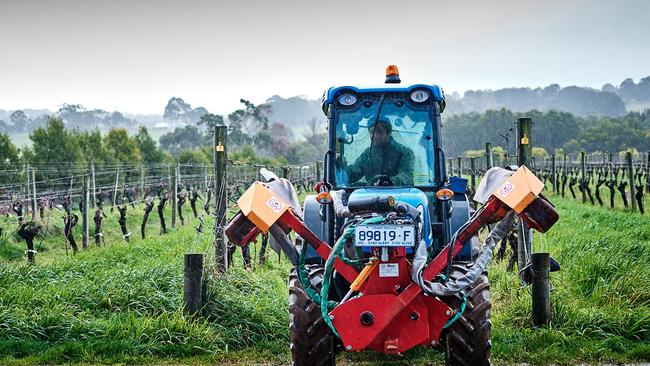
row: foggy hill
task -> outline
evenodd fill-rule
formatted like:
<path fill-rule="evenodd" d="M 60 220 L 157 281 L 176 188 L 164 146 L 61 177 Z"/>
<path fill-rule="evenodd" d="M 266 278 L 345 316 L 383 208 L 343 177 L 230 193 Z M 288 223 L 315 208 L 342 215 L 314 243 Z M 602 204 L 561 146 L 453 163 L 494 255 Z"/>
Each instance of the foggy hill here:
<path fill-rule="evenodd" d="M 298 96 L 285 99 L 275 94 L 265 102 L 272 108 L 268 119 L 273 123 L 281 123 L 292 129 L 296 136 L 305 136 L 310 130 L 310 121 L 316 120 L 316 126 L 324 126 L 326 118 L 322 111 L 320 100 L 311 100 Z"/>
<path fill-rule="evenodd" d="M 204 114 L 209 112 L 203 107 L 192 108 L 190 104 L 186 102 L 181 98 L 176 97 L 172 97 L 168 102 L 164 110 L 163 121 L 174 126 L 178 125 L 182 126 L 190 124 L 196 124 Z"/>
<path fill-rule="evenodd" d="M 507 88 L 495 90 L 467 90 L 462 96 L 457 93 L 448 94 L 446 116 L 471 112 L 483 112 L 487 110 L 504 108 L 516 112 L 525 112 L 535 109 L 541 111 L 554 110 L 571 113 L 579 117 L 594 116 L 620 116 L 630 111 L 650 108 L 650 76 L 642 79 L 637 83 L 629 77 L 618 85 L 606 84 L 600 90 L 586 87 L 570 86 L 562 88 L 557 83 L 541 88 Z M 122 127 L 134 132 L 140 124 L 163 131 L 194 124 L 209 111 L 203 107 L 193 108 L 190 103 L 178 97 L 172 97 L 162 110 L 163 114 L 134 115 L 116 111 L 111 112 L 99 109 L 89 109 L 77 104 L 64 104 L 55 112 L 45 109 L 0 110 L 0 132 L 15 133 L 26 133 L 44 125 L 50 115 L 61 117 L 69 128 L 78 128 L 82 130 L 99 129 L 104 131 L 114 127 Z M 320 100 L 313 100 L 300 96 L 285 98 L 275 95 L 265 102 L 272 108 L 268 119 L 272 123 L 281 123 L 290 128 L 296 137 L 305 136 L 315 124 L 318 128 L 324 125 L 325 117 L 322 112 Z"/>
<path fill-rule="evenodd" d="M 447 104 L 446 114 L 454 114 L 472 112 L 483 112 L 487 110 L 505 108 L 515 112 L 523 112 L 536 109 L 542 111 L 556 110 L 571 113 L 580 117 L 593 116 L 620 116 L 626 113 L 626 105 L 618 94 L 608 91 L 602 91 L 590 88 L 571 86 L 562 88 L 556 83 L 543 88 L 508 88 L 496 90 L 482 90 L 465 92 L 462 98 L 455 100 L 450 100 Z"/>
<path fill-rule="evenodd" d="M 639 110 L 650 107 L 650 77 L 645 77 L 637 84 L 631 79 L 626 79 L 617 87 L 607 83 L 601 90 L 586 87 L 570 86 L 562 88 L 557 83 L 541 88 L 507 88 L 495 90 L 472 90 L 465 92 L 462 97 L 457 93 L 447 94 L 448 101 L 445 116 L 471 112 L 483 112 L 487 110 L 498 110 L 503 108 L 516 112 L 524 112 L 532 110 L 547 111 L 554 110 L 570 113 L 580 117 L 595 116 L 605 116 L 616 117 L 624 115 L 628 110 Z M 324 121 L 325 117 L 322 112 L 320 100 L 310 100 L 303 97 L 282 98 L 276 95 L 268 99 L 266 103 L 271 106 L 271 121 L 280 122 L 290 127 L 299 135 L 303 135 L 308 129 L 308 122 L 313 119 Z"/>

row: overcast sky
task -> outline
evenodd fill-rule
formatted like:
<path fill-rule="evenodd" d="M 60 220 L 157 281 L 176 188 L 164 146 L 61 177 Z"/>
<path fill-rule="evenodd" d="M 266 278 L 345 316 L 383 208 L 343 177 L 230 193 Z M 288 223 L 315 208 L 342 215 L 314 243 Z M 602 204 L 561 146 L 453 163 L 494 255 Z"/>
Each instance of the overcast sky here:
<path fill-rule="evenodd" d="M 169 97 L 180 96 L 195 107 L 203 106 L 212 112 L 225 114 L 238 107 L 240 97 L 260 104 L 275 93 L 285 97 L 305 95 L 316 99 L 328 86 L 346 84 L 374 85 L 383 83 L 385 65 L 398 64 L 403 81 L 440 84 L 447 92 L 515 86 L 576 85 L 599 88 L 607 82 L 617 84 L 629 76 L 635 80 L 650 75 L 650 0 L 532 0 L 427 0 L 423 1 L 333 0 L 188 1 L 88 0 L 0 0 L 0 109 L 37 108 L 57 109 L 61 103 L 79 103 L 89 108 L 115 109 L 132 113 L 162 113 Z"/>

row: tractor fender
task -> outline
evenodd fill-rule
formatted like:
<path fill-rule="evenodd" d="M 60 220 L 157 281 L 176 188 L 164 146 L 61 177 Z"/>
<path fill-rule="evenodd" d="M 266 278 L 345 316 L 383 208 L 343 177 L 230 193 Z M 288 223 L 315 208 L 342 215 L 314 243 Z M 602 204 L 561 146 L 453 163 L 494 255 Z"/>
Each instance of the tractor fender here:
<path fill-rule="evenodd" d="M 471 215 L 468 197 L 463 192 L 462 194 L 456 193 L 451 201 L 452 209 L 450 219 L 450 227 L 452 234 L 457 231 L 460 227 L 468 221 Z M 473 237 L 470 241 L 466 242 L 461 252 L 458 254 L 457 259 L 463 261 L 471 261 L 476 253 L 477 254 L 480 244 L 477 237 Z"/>
<path fill-rule="evenodd" d="M 325 221 L 321 220 L 320 210 L 323 206 L 317 202 L 314 195 L 309 195 L 304 199 L 303 214 L 304 223 L 308 229 L 312 231 L 317 237 L 323 241 L 326 241 L 327 226 Z M 313 247 L 309 246 L 305 258 L 305 263 L 311 263 L 320 262 L 322 259 Z M 304 245 L 309 245 L 299 236 L 296 237 L 297 244 Z"/>

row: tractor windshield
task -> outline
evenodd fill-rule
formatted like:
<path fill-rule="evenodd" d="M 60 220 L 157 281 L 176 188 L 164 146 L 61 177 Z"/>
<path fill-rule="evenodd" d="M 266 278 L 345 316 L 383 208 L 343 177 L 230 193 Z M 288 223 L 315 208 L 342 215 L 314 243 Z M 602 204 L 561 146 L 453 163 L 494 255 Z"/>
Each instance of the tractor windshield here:
<path fill-rule="evenodd" d="M 336 187 L 352 187 L 378 185 L 407 186 L 434 186 L 436 178 L 434 174 L 434 154 L 432 130 L 433 107 L 430 103 L 417 105 L 411 101 L 405 93 L 370 93 L 360 95 L 358 101 L 351 107 L 338 107 L 336 113 L 336 150 L 335 171 Z"/>

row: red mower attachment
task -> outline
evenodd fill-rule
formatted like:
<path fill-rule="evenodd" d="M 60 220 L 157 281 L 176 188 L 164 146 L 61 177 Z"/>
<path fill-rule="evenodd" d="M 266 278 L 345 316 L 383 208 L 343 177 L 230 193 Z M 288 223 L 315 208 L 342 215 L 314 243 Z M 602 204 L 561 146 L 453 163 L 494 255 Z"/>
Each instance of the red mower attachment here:
<path fill-rule="evenodd" d="M 241 210 L 227 226 L 226 233 L 230 241 L 238 245 L 245 245 L 254 240 L 260 232 L 269 232 L 279 241 L 287 241 L 286 234 L 292 229 L 326 261 L 324 278 L 328 278 L 328 263 L 332 263 L 332 268 L 350 284 L 350 292 L 332 308 L 328 304 L 327 288 L 320 293 L 321 308 L 324 320 L 341 340 L 344 348 L 349 351 L 360 351 L 369 349 L 388 354 L 399 354 L 419 345 L 425 346 L 438 344 L 442 330 L 446 323 L 455 317 L 457 309 L 453 309 L 439 297 L 425 291 L 419 284 L 432 281 L 446 269 L 451 261 L 485 224 L 498 222 L 513 211 L 535 230 L 546 232 L 559 218 L 553 206 L 540 193 L 544 185 L 523 165 L 506 180 L 498 185 L 481 208 L 454 234 L 450 243 L 422 268 L 416 283 L 411 271 L 414 264 L 407 256 L 405 247 L 390 247 L 374 248 L 370 259 L 361 267 L 346 263 L 340 258 L 341 240 L 353 240 L 350 231 L 332 247 L 317 237 L 304 223 L 294 208 L 281 198 L 287 194 L 274 190 L 273 185 L 256 182 L 243 194 L 238 203 Z M 281 246 L 289 258 L 297 258 L 295 246 Z M 374 215 L 375 219 L 382 220 L 381 215 Z M 323 199 L 325 205 L 332 201 Z"/>

